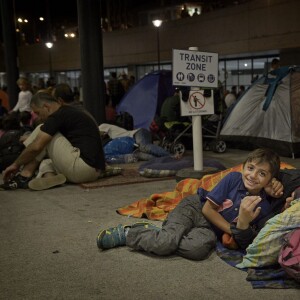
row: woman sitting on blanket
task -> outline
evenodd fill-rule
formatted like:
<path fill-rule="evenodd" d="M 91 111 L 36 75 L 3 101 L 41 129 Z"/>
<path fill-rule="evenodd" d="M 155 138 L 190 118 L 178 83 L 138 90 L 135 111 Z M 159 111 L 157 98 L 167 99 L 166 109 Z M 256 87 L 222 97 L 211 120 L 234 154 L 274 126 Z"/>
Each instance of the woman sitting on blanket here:
<path fill-rule="evenodd" d="M 199 188 L 197 195 L 191 195 L 183 199 L 169 215 L 160 228 L 147 222 L 139 222 L 130 226 L 122 225 L 100 231 L 97 238 L 98 248 L 105 249 L 126 245 L 134 249 L 158 255 L 168 255 L 177 254 L 188 259 L 199 260 L 205 259 L 216 245 L 216 240 L 224 235 L 230 238 L 224 241 L 230 245 L 235 245 L 244 249 L 251 243 L 257 233 L 263 226 L 262 222 L 272 213 L 271 202 L 283 195 L 283 185 L 277 179 L 280 167 L 280 157 L 272 151 L 267 149 L 257 149 L 249 154 L 243 165 L 243 172 L 231 172 L 222 179 L 213 190 L 209 192 Z"/>

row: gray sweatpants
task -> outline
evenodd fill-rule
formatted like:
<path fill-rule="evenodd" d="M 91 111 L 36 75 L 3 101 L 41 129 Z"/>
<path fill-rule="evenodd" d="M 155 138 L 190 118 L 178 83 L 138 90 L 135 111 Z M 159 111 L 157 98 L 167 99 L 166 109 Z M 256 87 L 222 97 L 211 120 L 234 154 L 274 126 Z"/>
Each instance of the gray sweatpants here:
<path fill-rule="evenodd" d="M 216 244 L 216 236 L 210 225 L 201 212 L 202 206 L 198 195 L 192 195 L 185 198 L 178 204 L 174 210 L 170 212 L 167 218 L 163 223 L 161 230 L 146 228 L 140 226 L 129 229 L 126 241 L 126 245 L 136 250 L 144 251 L 158 255 L 168 255 L 177 254 L 183 257 L 194 260 L 203 260 L 208 256 Z"/>

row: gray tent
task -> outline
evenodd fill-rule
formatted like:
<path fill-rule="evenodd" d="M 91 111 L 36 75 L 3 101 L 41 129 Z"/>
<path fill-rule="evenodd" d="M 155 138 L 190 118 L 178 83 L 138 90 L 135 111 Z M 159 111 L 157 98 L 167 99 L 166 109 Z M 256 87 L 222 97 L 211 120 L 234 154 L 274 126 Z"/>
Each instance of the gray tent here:
<path fill-rule="evenodd" d="M 293 67 L 285 67 L 272 71 L 254 82 L 240 99 L 238 99 L 226 117 L 220 134 L 222 139 L 229 141 L 237 141 L 254 145 L 260 147 L 267 147 L 272 149 L 282 156 L 295 156 L 300 154 L 300 66 Z"/>

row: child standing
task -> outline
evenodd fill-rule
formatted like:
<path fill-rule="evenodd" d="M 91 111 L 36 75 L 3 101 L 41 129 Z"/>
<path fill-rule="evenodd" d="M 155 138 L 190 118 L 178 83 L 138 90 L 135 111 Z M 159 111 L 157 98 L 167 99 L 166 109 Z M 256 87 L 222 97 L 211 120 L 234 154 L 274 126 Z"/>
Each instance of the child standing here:
<path fill-rule="evenodd" d="M 97 238 L 97 246 L 102 249 L 108 249 L 119 246 L 126 245 L 136 250 L 144 251 L 158 255 L 166 255 L 177 254 L 188 259 L 199 260 L 205 259 L 215 246 L 217 238 L 221 238 L 224 233 L 230 235 L 235 243 L 241 248 L 245 248 L 251 243 L 259 229 L 264 225 L 259 223 L 271 212 L 270 200 L 281 197 L 283 188 L 282 184 L 277 179 L 280 167 L 280 160 L 278 155 L 269 149 L 257 149 L 249 154 L 243 165 L 243 173 L 233 172 L 224 177 L 210 193 L 200 188 L 197 194 L 189 196 L 182 200 L 173 211 L 169 213 L 161 228 L 146 222 L 140 222 L 130 226 L 119 225 L 116 227 L 100 231 Z"/>
<path fill-rule="evenodd" d="M 20 78 L 17 80 L 17 84 L 19 87 L 20 91 L 18 95 L 18 101 L 14 108 L 13 109 L 14 112 L 21 112 L 26 111 L 31 112 L 30 101 L 31 103 L 32 93 L 30 89 L 30 85 L 29 81 L 25 78 Z"/>

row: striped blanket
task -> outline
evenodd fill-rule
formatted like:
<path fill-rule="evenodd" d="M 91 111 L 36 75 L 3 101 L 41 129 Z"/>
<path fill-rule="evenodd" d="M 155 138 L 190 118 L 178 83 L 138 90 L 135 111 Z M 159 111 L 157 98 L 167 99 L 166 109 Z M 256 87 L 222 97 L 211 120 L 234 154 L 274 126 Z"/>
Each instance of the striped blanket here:
<path fill-rule="evenodd" d="M 242 165 L 239 165 L 214 174 L 204 176 L 201 180 L 188 178 L 181 181 L 176 185 L 174 191 L 157 194 L 153 194 L 147 198 L 143 198 L 129 205 L 117 210 L 118 214 L 139 218 L 147 218 L 153 220 L 164 220 L 169 212 L 186 196 L 196 193 L 198 188 L 202 188 L 209 191 L 226 175 L 233 171 L 242 172 Z M 251 284 L 253 288 L 276 288 L 280 289 L 293 288 L 299 289 L 300 285 L 294 280 L 287 278 L 283 270 L 280 266 L 277 264 L 267 267 L 255 268 L 251 267 L 242 269 L 248 273 L 247 279 Z M 220 258 L 230 265 L 235 267 L 243 262 L 245 251 L 239 250 L 231 250 L 224 247 L 221 242 L 217 242 L 216 252 Z M 294 167 L 285 163 L 281 163 L 281 169 L 294 169 Z"/>
<path fill-rule="evenodd" d="M 198 188 L 202 188 L 208 191 L 212 190 L 216 186 L 219 181 L 229 173 L 234 171 L 238 172 L 242 172 L 242 164 L 233 167 L 213 174 L 207 175 L 200 179 L 195 179 L 189 178 L 182 180 L 178 182 L 173 191 L 160 193 L 155 193 L 146 198 L 140 199 L 127 206 L 117 209 L 117 212 L 122 215 L 138 218 L 146 218 L 150 220 L 156 220 L 163 221 L 167 216 L 169 212 L 173 210 L 180 201 L 187 196 L 196 193 Z M 294 167 L 290 165 L 285 163 L 281 163 L 281 169 L 294 169 Z"/>
<path fill-rule="evenodd" d="M 226 175 L 233 171 L 242 172 L 242 165 L 239 165 L 214 174 L 204 176 L 201 180 L 188 178 L 181 181 L 176 185 L 174 191 L 157 194 L 153 194 L 147 198 L 143 198 L 129 205 L 117 210 L 118 214 L 139 218 L 147 218 L 153 220 L 164 220 L 169 212 L 186 196 L 196 193 L 198 188 L 202 188 L 209 191 Z M 280 289 L 293 288 L 300 289 L 300 285 L 294 280 L 287 278 L 285 273 L 281 267 L 277 264 L 267 267 L 255 268 L 251 267 L 242 269 L 248 272 L 247 279 L 255 289 L 260 288 L 276 288 Z M 224 247 L 221 242 L 217 242 L 216 252 L 220 258 L 230 265 L 235 267 L 243 262 L 245 251 L 239 250 L 231 250 Z M 281 163 L 281 169 L 294 169 L 294 167 L 285 163 Z"/>

